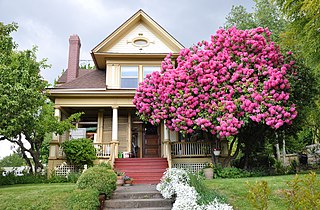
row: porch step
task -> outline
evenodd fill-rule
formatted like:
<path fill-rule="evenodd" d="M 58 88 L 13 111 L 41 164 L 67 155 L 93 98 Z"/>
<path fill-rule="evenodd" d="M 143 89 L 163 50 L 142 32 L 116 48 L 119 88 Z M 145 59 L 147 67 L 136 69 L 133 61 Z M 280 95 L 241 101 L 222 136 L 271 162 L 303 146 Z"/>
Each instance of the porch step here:
<path fill-rule="evenodd" d="M 126 173 L 126 175 L 134 179 L 133 183 L 136 184 L 155 184 L 159 183 L 160 180 L 163 175 L 164 172 L 168 166 L 167 159 L 163 158 L 124 158 L 120 159 L 116 159 L 115 162 L 115 169 Z"/>
<path fill-rule="evenodd" d="M 146 210 L 168 210 L 172 208 L 172 200 L 167 200 L 163 199 L 160 193 L 155 189 L 155 185 L 136 185 L 132 186 L 126 187 L 121 186 L 117 188 L 117 189 L 113 194 L 110 200 L 107 200 L 105 204 L 105 209 L 122 210 L 135 210 L 139 209 Z"/>

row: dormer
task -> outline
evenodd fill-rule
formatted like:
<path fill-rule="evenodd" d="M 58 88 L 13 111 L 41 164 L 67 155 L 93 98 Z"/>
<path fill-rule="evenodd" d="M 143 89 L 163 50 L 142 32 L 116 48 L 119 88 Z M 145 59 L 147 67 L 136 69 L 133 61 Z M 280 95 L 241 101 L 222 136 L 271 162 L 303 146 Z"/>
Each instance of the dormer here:
<path fill-rule="evenodd" d="M 142 10 L 140 10 L 136 13 L 94 48 L 91 53 L 92 57 L 97 69 L 106 71 L 106 85 L 107 89 L 136 89 L 138 82 L 142 82 L 146 75 L 147 74 L 153 71 L 160 71 L 161 62 L 167 54 L 171 52 L 175 58 L 183 47 L 179 42 L 157 23 Z"/>

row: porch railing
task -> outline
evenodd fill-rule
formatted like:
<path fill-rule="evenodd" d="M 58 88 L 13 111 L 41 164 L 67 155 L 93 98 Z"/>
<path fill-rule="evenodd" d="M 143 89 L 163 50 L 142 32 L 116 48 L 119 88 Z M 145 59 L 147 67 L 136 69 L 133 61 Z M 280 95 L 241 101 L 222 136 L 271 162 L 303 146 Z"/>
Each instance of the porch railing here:
<path fill-rule="evenodd" d="M 109 143 L 93 143 L 96 150 L 96 156 L 101 158 L 109 158 L 111 153 L 111 144 Z"/>
<path fill-rule="evenodd" d="M 201 157 L 208 156 L 211 154 L 212 146 L 212 142 L 171 142 L 171 147 L 172 157 Z"/>

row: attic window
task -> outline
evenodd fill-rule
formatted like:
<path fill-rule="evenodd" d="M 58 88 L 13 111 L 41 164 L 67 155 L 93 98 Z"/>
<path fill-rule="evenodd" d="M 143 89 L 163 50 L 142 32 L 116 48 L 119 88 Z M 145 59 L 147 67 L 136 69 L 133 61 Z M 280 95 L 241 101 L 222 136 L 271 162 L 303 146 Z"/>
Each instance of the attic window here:
<path fill-rule="evenodd" d="M 149 41 L 145 38 L 140 37 L 133 40 L 133 45 L 137 47 L 145 47 L 149 45 Z"/>

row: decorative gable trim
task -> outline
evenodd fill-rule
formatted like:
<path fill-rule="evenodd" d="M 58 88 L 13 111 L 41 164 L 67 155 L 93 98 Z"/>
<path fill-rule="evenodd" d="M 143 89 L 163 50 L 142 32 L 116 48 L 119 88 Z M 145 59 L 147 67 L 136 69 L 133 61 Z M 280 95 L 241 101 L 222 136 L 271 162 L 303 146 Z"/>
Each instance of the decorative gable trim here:
<path fill-rule="evenodd" d="M 149 16 L 141 9 L 132 16 L 100 43 L 94 48 L 92 49 L 91 54 L 95 63 L 96 67 L 99 69 L 105 69 L 105 63 L 102 59 L 103 57 L 106 58 L 110 56 L 114 56 L 119 55 L 120 57 L 122 53 L 109 52 L 108 50 L 121 40 L 125 34 L 127 34 L 135 27 L 140 23 L 144 25 L 150 29 L 154 33 L 163 40 L 164 44 L 167 45 L 172 53 L 177 55 L 184 46 L 171 35 L 155 21 Z M 148 53 L 144 55 L 149 55 L 156 54 L 162 56 L 168 53 Z M 145 39 L 147 43 L 146 42 L 146 46 L 152 44 L 152 40 Z M 135 39 L 129 40 L 129 42 L 134 42 L 139 39 L 138 35 Z M 131 53 L 137 55 L 137 53 Z M 144 38 L 143 35 L 140 37 Z M 145 53 L 142 52 L 140 55 Z"/>

